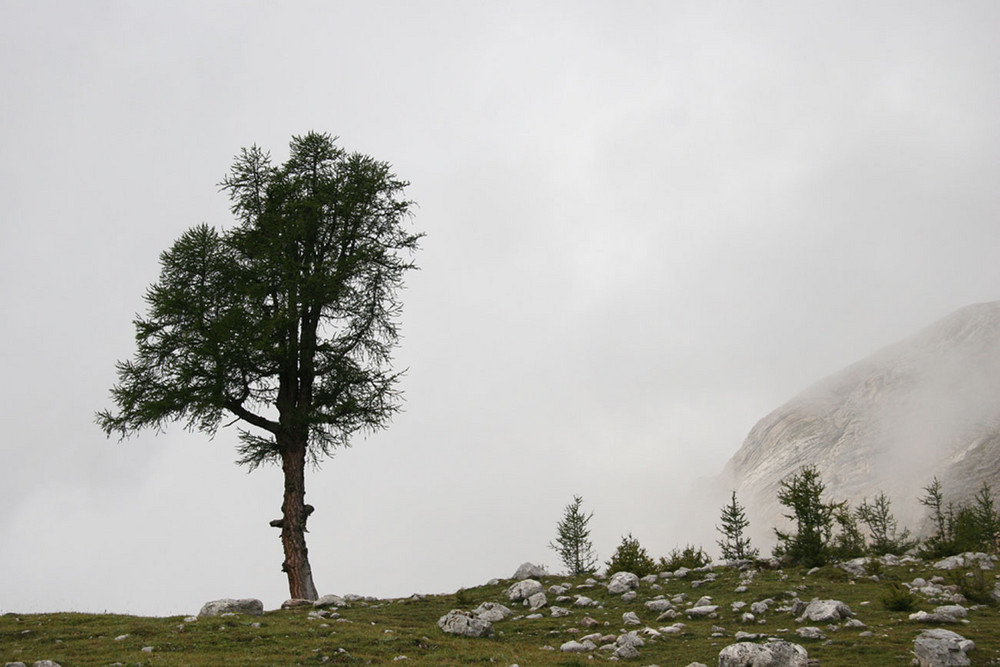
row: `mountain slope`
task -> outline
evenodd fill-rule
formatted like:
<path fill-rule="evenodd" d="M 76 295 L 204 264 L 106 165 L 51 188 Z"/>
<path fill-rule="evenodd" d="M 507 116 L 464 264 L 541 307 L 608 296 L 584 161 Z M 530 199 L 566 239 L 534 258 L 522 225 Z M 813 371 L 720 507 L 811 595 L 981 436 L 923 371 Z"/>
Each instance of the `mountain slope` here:
<path fill-rule="evenodd" d="M 967 306 L 908 338 L 883 349 L 817 383 L 759 421 L 727 465 L 725 475 L 754 518 L 770 527 L 782 512 L 775 499 L 781 480 L 808 464 L 818 465 L 831 500 L 850 500 L 852 507 L 884 490 L 891 498 L 898 517 L 912 526 L 924 515 L 916 500 L 935 475 L 942 481 L 946 500 L 961 501 L 971 497 L 985 480 L 1000 493 L 1000 301 Z"/>

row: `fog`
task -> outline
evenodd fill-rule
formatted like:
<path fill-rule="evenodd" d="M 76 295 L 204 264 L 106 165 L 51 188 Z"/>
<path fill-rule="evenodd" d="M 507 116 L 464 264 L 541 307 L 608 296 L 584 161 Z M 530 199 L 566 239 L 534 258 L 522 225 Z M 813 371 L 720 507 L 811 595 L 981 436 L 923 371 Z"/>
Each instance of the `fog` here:
<path fill-rule="evenodd" d="M 310 558 L 319 592 L 392 596 L 449 591 L 509 575 L 526 559 L 561 569 L 550 543 L 564 506 L 578 493 L 593 516 L 592 539 L 603 561 L 629 531 L 656 557 L 688 542 L 714 547 L 714 525 L 729 493 L 709 486 L 757 420 L 807 386 L 965 304 L 999 299 L 1000 55 L 1000 9 L 993 3 L 484 2 L 84 3 L 14 0 L 0 4 L 0 292 L 3 303 L 0 474 L 0 612 L 85 611 L 184 615 L 219 597 L 259 597 L 272 609 L 288 596 L 277 532 L 266 524 L 280 513 L 281 478 L 273 467 L 248 474 L 234 465 L 236 433 L 228 428 L 212 439 L 176 427 L 121 443 L 106 439 L 94 423 L 94 412 L 109 407 L 115 362 L 133 353 L 132 321 L 158 271 L 157 255 L 191 225 L 229 225 L 228 201 L 216 186 L 241 147 L 257 143 L 283 160 L 290 136 L 314 130 L 338 135 L 342 146 L 391 162 L 418 205 L 412 228 L 427 234 L 406 290 L 397 368 L 405 368 L 405 410 L 386 431 L 359 440 L 307 477 Z"/>

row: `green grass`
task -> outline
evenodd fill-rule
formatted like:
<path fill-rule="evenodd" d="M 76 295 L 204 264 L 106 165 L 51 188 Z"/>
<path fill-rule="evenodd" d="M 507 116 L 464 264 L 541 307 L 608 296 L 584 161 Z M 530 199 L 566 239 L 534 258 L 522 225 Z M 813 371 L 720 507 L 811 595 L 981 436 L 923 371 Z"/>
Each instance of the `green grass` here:
<path fill-rule="evenodd" d="M 186 623 L 182 617 L 157 618 L 69 613 L 0 616 L 0 662 L 51 659 L 66 667 L 81 665 L 272 665 L 389 664 L 398 656 L 407 655 L 407 664 L 472 665 L 590 665 L 608 660 L 609 652 L 594 651 L 594 658 L 546 650 L 595 631 L 613 634 L 638 627 L 621 624 L 624 611 L 635 611 L 646 626 L 657 628 L 675 621 L 656 622 L 657 613 L 648 611 L 643 603 L 656 596 L 686 593 L 691 602 L 706 594 L 721 608 L 717 619 L 690 620 L 682 615 L 675 620 L 687 624 L 686 634 L 647 640 L 635 665 L 685 665 L 695 661 L 716 665 L 719 652 L 738 630 L 766 633 L 800 643 L 825 667 L 841 665 L 910 665 L 913 638 L 928 626 L 907 620 L 908 612 L 891 611 L 880 602 L 891 590 L 891 582 L 942 574 L 922 565 L 909 564 L 885 568 L 878 582 L 865 578 L 853 579 L 829 566 L 809 576 L 803 570 L 759 571 L 745 594 L 733 593 L 740 580 L 737 572 L 716 567 L 717 580 L 692 589 L 691 580 L 661 580 L 659 592 L 642 583 L 637 599 L 627 604 L 599 587 L 578 591 L 604 604 L 599 608 L 572 608 L 568 617 L 551 618 L 546 608 L 544 619 L 508 619 L 495 624 L 496 636 L 485 640 L 447 636 L 437 628 L 437 620 L 452 608 L 471 609 L 485 601 L 499 601 L 512 608 L 517 616 L 528 612 L 506 600 L 503 593 L 509 583 L 466 589 L 459 594 L 351 605 L 338 610 L 340 619 L 309 619 L 309 609 L 267 612 L 263 617 L 208 618 Z M 822 629 L 828 640 L 803 640 L 794 635 L 797 624 L 789 613 L 767 612 L 764 624 L 743 625 L 729 606 L 735 600 L 750 602 L 770 597 L 780 605 L 795 595 L 808 602 L 812 597 L 842 599 L 874 635 L 860 636 L 864 629 Z M 994 607 L 980 607 L 969 612 L 970 623 L 947 627 L 976 642 L 977 648 L 970 656 L 975 665 L 1000 664 L 1000 615 Z M 591 630 L 579 624 L 585 614 L 603 623 Z M 583 578 L 549 577 L 542 583 L 581 582 Z M 916 608 L 931 611 L 934 605 L 920 598 Z M 715 625 L 727 631 L 726 637 L 711 637 Z"/>

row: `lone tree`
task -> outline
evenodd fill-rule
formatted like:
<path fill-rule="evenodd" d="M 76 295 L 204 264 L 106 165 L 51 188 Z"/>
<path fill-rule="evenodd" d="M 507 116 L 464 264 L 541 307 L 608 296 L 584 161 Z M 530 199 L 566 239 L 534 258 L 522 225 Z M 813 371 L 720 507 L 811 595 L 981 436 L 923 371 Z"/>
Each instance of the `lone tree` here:
<path fill-rule="evenodd" d="M 722 525 L 716 528 L 722 534 L 724 539 L 717 542 L 721 549 L 723 559 L 729 561 L 754 559 L 758 557 L 760 551 L 751 547 L 750 538 L 744 534 L 745 529 L 749 527 L 749 522 L 746 517 L 744 508 L 738 501 L 735 491 L 732 491 L 730 503 L 723 507 L 720 518 Z"/>
<path fill-rule="evenodd" d="M 589 538 L 590 533 L 588 525 L 594 513 L 585 514 L 581 511 L 582 497 L 574 496 L 573 502 L 566 506 L 563 518 L 557 524 L 557 532 L 558 536 L 555 543 L 550 543 L 549 547 L 557 552 L 571 575 L 588 574 L 596 571 L 597 559 L 593 551 L 593 546 Z"/>
<path fill-rule="evenodd" d="M 305 541 L 306 521 L 313 508 L 304 502 L 306 462 L 316 465 L 337 447 L 348 446 L 352 435 L 384 428 L 399 408 L 398 373 L 391 370 L 391 354 L 398 340 L 399 292 L 421 235 L 403 230 L 412 203 L 402 197 L 408 183 L 398 180 L 387 163 L 341 149 L 328 134 L 311 133 L 291 138 L 289 160 L 277 167 L 257 145 L 241 151 L 220 187 L 228 192 L 238 224 L 222 232 L 203 224 L 186 231 L 160 258 L 161 276 L 146 292 L 147 317 L 135 319 L 137 349 L 133 360 L 117 363 L 118 383 L 110 391 L 118 411 L 104 410 L 96 416 L 104 432 L 126 438 L 145 428 L 161 429 L 168 422 L 183 421 L 187 428 L 214 435 L 224 419 L 239 423 L 238 463 L 253 469 L 265 463 L 281 464 L 284 475 L 282 517 L 270 523 L 280 529 L 291 598 L 317 599 Z"/>

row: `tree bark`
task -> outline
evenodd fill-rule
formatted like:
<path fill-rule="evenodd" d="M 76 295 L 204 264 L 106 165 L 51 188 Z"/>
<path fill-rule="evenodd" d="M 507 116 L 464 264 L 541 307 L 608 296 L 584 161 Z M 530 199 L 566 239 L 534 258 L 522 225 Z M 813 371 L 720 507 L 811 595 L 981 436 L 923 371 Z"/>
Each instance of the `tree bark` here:
<path fill-rule="evenodd" d="M 282 454 L 282 467 L 284 475 L 284 496 L 282 508 L 281 538 L 285 559 L 281 569 L 287 573 L 290 597 L 294 599 L 316 600 L 318 596 L 312 576 L 305 539 L 306 521 L 308 514 L 304 500 L 305 490 L 305 471 L 306 437 L 285 436 L 280 443 Z"/>

